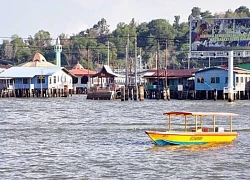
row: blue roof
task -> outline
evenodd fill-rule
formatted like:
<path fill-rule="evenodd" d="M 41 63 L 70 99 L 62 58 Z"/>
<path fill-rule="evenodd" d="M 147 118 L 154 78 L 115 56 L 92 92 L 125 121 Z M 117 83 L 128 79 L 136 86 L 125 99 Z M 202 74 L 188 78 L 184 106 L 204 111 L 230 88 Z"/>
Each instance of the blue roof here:
<path fill-rule="evenodd" d="M 38 75 L 43 75 L 48 76 L 53 74 L 63 69 L 60 67 L 12 67 L 8 69 L 7 69 L 1 73 L 0 74 L 0 78 L 31 78 Z"/>

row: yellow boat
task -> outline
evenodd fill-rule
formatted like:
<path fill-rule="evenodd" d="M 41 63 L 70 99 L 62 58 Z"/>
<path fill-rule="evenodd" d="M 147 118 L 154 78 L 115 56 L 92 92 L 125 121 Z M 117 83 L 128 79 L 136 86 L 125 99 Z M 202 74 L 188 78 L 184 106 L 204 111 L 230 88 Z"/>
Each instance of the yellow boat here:
<path fill-rule="evenodd" d="M 167 112 L 162 115 L 168 116 L 168 131 L 146 131 L 145 133 L 152 139 L 155 144 L 160 146 L 171 145 L 191 145 L 195 144 L 196 145 L 210 143 L 216 143 L 231 142 L 236 138 L 238 134 L 237 132 L 233 132 L 232 127 L 232 117 L 237 116 L 239 114 L 229 113 L 205 112 Z M 184 121 L 183 123 L 184 127 L 183 131 L 171 131 L 172 117 L 183 117 Z M 218 117 L 227 117 L 229 120 L 227 126 L 228 129 L 224 129 L 224 127 L 216 127 L 216 122 Z M 208 117 L 210 120 L 210 125 L 211 127 L 207 127 L 203 125 L 203 121 L 207 122 Z M 192 122 L 193 130 L 190 126 L 190 122 L 191 116 L 193 120 Z M 199 125 L 197 124 L 199 120 Z"/>

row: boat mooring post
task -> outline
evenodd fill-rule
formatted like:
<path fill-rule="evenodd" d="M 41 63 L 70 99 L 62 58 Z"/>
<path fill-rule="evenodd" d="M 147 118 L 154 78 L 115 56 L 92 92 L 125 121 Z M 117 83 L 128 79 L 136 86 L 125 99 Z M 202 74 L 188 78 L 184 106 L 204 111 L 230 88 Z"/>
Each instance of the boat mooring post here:
<path fill-rule="evenodd" d="M 125 87 L 121 87 L 121 101 L 125 101 Z"/>
<path fill-rule="evenodd" d="M 215 102 L 217 99 L 217 91 L 218 90 L 214 89 L 213 93 L 214 99 Z"/>
<path fill-rule="evenodd" d="M 234 59 L 233 51 L 230 51 L 228 54 L 228 102 L 230 102 L 234 101 L 234 92 L 233 77 L 233 57 Z"/>
<path fill-rule="evenodd" d="M 139 85 L 139 99 L 140 101 L 144 101 L 144 89 L 143 85 Z"/>

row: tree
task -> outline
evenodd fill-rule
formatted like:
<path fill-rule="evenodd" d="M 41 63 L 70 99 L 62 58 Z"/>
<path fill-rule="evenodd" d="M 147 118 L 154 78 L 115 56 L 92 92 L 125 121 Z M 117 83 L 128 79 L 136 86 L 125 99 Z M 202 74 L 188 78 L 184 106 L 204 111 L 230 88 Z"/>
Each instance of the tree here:
<path fill-rule="evenodd" d="M 240 17 L 249 17 L 250 15 L 249 8 L 248 8 L 245 6 L 241 6 L 235 10 L 235 13 Z"/>
<path fill-rule="evenodd" d="M 117 53 L 117 58 L 121 59 L 125 58 L 126 55 L 125 52 L 127 41 L 128 34 L 131 40 L 131 37 L 135 37 L 136 33 L 135 30 L 132 30 L 131 32 L 131 28 L 128 24 L 122 23 L 118 23 L 117 28 L 112 33 L 112 34 L 114 37 L 112 40 L 112 42 L 116 45 Z M 130 41 L 129 47 L 132 47 L 132 42 Z"/>
<path fill-rule="evenodd" d="M 174 29 L 178 29 L 180 25 L 180 16 L 178 15 L 179 16 L 174 16 L 174 20 L 175 18 L 173 26 Z"/>
<path fill-rule="evenodd" d="M 226 16 L 224 12 L 218 12 L 220 13 L 215 13 L 214 16 L 216 18 L 225 18 L 225 16 Z"/>
<path fill-rule="evenodd" d="M 201 8 L 197 7 L 193 7 L 191 11 L 191 17 L 192 15 L 195 19 L 196 18 L 200 17 L 201 13 Z"/>
<path fill-rule="evenodd" d="M 19 63 L 24 61 L 28 59 L 30 54 L 30 52 L 28 48 L 27 50 L 24 42 L 22 38 L 15 34 L 11 36 L 11 42 L 9 43 L 11 43 L 13 48 L 13 52 L 12 57 Z"/>
<path fill-rule="evenodd" d="M 109 33 L 109 26 L 111 25 L 108 25 L 106 19 L 102 18 L 99 22 L 98 20 L 97 27 L 99 31 L 100 35 L 105 35 Z"/>
<path fill-rule="evenodd" d="M 52 39 L 49 32 L 44 30 L 40 30 L 35 34 L 34 38 L 36 46 L 42 47 L 51 46 L 51 43 Z"/>
<path fill-rule="evenodd" d="M 1 46 L 1 49 L 2 55 L 1 55 L 3 59 L 12 59 L 13 57 L 13 44 L 12 44 L 7 40 L 3 40 L 3 42 Z"/>
<path fill-rule="evenodd" d="M 208 11 L 201 12 L 200 14 L 201 18 L 214 18 L 214 17 L 211 12 L 207 10 Z"/>
<path fill-rule="evenodd" d="M 225 18 L 230 18 L 235 17 L 235 16 L 234 12 L 230 9 L 228 9 L 225 13 Z"/>

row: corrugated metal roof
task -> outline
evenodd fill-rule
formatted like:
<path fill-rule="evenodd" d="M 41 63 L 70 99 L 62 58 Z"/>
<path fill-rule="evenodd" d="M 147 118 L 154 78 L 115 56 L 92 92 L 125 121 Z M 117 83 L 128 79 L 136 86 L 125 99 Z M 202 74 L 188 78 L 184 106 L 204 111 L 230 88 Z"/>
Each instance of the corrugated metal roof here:
<path fill-rule="evenodd" d="M 237 66 L 244 69 L 250 70 L 250 63 L 247 63 L 243 64 L 238 64 Z"/>
<path fill-rule="evenodd" d="M 4 68 L 0 68 L 0 73 L 5 70 L 7 69 Z"/>
<path fill-rule="evenodd" d="M 37 75 L 51 75 L 62 69 L 61 67 L 11 67 L 0 74 L 0 78 L 21 78 L 25 77 L 27 78 L 31 78 Z"/>
<path fill-rule="evenodd" d="M 147 72 L 142 76 L 151 76 L 155 74 L 155 72 Z"/>
<path fill-rule="evenodd" d="M 147 71 L 146 76 L 144 73 L 144 77 L 155 77 L 160 76 L 158 77 L 163 77 L 167 76 L 168 78 L 171 77 L 189 77 L 193 76 L 195 72 L 199 70 L 200 69 L 167 69 L 167 71 L 165 70 L 159 70 L 157 73 L 157 70 L 148 70 L 148 73 Z"/>
<path fill-rule="evenodd" d="M 228 67 L 226 66 L 218 66 L 214 67 L 203 69 L 197 72 L 197 73 L 211 70 L 215 69 L 219 69 L 223 70 L 228 71 Z M 237 67 L 233 67 L 233 71 L 236 73 L 241 74 L 249 74 L 250 72 L 249 70 Z"/>
<path fill-rule="evenodd" d="M 117 74 L 113 72 L 111 68 L 107 65 L 104 65 L 105 70 L 106 68 L 107 73 L 111 74 L 118 77 L 119 76 L 121 75 L 119 74 Z"/>
<path fill-rule="evenodd" d="M 120 75 L 121 74 L 117 74 L 113 72 L 109 66 L 105 65 L 98 71 L 99 72 L 94 75 L 92 76 L 94 77 L 98 77 L 101 73 L 101 72 L 105 71 L 108 72 L 106 73 L 115 77 L 119 77 Z"/>

